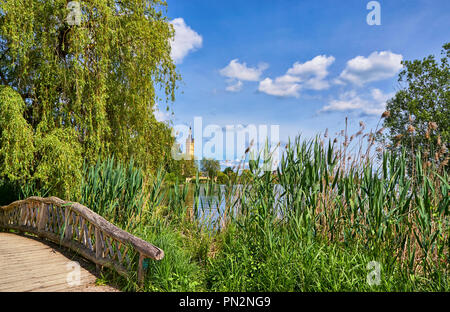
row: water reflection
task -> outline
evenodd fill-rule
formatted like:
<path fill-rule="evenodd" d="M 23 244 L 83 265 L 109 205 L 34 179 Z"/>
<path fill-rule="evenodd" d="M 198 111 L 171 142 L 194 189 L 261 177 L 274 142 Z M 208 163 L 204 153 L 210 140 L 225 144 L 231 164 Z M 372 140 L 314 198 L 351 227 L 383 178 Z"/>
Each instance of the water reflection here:
<path fill-rule="evenodd" d="M 210 224 L 214 224 L 224 214 L 226 207 L 226 185 L 216 185 L 215 189 L 211 189 L 211 188 L 204 185 L 199 185 L 199 193 L 196 199 L 194 195 L 195 191 L 195 186 L 190 187 L 187 198 L 187 203 L 188 208 L 192 211 L 192 215 L 196 217 L 199 221 Z"/>
<path fill-rule="evenodd" d="M 191 215 L 196 217 L 200 222 L 212 225 L 216 224 L 224 214 L 233 214 L 239 210 L 241 198 L 242 200 L 243 186 L 241 185 L 235 185 L 231 188 L 224 185 L 216 185 L 214 189 L 204 185 L 200 185 L 197 199 L 194 195 L 195 186 L 190 186 L 189 189 L 186 200 L 186 204 L 191 212 Z M 276 184 L 273 190 L 274 194 L 274 203 L 272 208 L 277 210 L 281 215 L 282 207 L 284 202 L 281 197 L 282 191 L 282 187 Z M 246 185 L 247 190 L 251 188 Z"/>

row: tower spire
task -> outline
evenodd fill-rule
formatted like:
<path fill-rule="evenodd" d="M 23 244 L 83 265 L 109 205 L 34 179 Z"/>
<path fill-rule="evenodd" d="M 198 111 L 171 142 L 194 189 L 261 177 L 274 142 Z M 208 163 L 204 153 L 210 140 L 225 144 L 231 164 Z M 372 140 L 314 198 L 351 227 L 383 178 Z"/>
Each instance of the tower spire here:
<path fill-rule="evenodd" d="M 188 136 L 186 140 L 186 153 L 188 157 L 188 159 L 194 159 L 194 140 L 192 136 L 192 129 L 190 125 Z"/>

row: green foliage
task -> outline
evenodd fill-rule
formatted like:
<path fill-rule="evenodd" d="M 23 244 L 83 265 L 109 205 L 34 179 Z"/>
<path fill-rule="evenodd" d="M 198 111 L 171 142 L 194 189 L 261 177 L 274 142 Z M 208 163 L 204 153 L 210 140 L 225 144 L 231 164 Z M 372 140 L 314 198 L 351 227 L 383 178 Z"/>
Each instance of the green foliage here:
<path fill-rule="evenodd" d="M 168 160 L 166 164 L 165 168 L 168 173 L 172 173 L 171 178 L 171 179 L 174 183 L 175 179 L 176 178 L 172 178 L 172 176 L 174 177 L 178 177 L 180 181 L 184 181 L 187 178 L 194 177 L 198 170 L 198 162 L 195 160 L 190 160 L 182 158 L 182 159 L 177 160 L 173 159 Z"/>
<path fill-rule="evenodd" d="M 183 177 L 185 177 L 186 178 L 195 176 L 198 170 L 198 162 L 195 160 L 186 160 L 182 159 L 181 162 L 181 168 Z"/>
<path fill-rule="evenodd" d="M 416 153 L 414 162 L 417 174 L 411 178 L 405 175 L 407 168 L 407 154 L 405 150 L 399 158 L 388 152 L 384 153 L 380 166 L 376 168 L 364 159 L 344 170 L 347 157 L 338 158 L 340 148 L 329 143 L 327 148 L 317 139 L 310 142 L 301 142 L 298 137 L 286 150 L 276 177 L 258 167 L 259 161 L 251 163 L 252 172 L 248 171 L 249 179 L 241 179 L 245 183 L 231 192 L 232 208 L 223 210 L 218 247 L 220 251 L 216 257 L 210 258 L 205 282 L 208 290 L 219 291 L 445 291 L 449 289 L 448 260 L 450 241 L 449 188 L 447 172 L 441 178 L 436 169 L 423 167 L 420 153 Z M 367 283 L 367 263 L 377 261 L 381 266 L 381 284 L 373 287 Z"/>
<path fill-rule="evenodd" d="M 111 222 L 125 228 L 133 228 L 140 217 L 144 204 L 144 188 L 143 175 L 141 170 L 136 168 L 132 159 L 127 165 L 123 165 L 112 157 L 102 161 L 98 160 L 95 165 L 84 164 L 84 173 L 81 188 L 81 196 L 79 202 L 106 218 Z"/>
<path fill-rule="evenodd" d="M 153 112 L 157 99 L 157 89 L 161 88 L 167 101 L 173 100 L 177 82 L 180 78 L 170 56 L 170 40 L 174 34 L 173 28 L 164 14 L 165 2 L 158 0 L 144 0 L 119 2 L 104 0 L 80 1 L 82 13 L 81 25 L 70 25 L 65 21 L 70 12 L 66 0 L 45 1 L 35 0 L 0 1 L 0 83 L 11 87 L 19 93 L 26 103 L 23 115 L 35 132 L 39 128 L 42 133 L 50 133 L 55 129 L 70 128 L 75 130 L 82 147 L 82 156 L 93 164 L 98 158 L 113 154 L 119 159 L 127 161 L 133 157 L 140 167 L 153 171 L 169 157 L 172 138 L 168 126 L 155 120 Z"/>
<path fill-rule="evenodd" d="M 205 158 L 204 157 L 201 161 L 201 171 L 209 177 L 209 178 L 214 179 L 217 175 L 220 170 L 220 164 L 217 160 Z"/>
<path fill-rule="evenodd" d="M 26 187 L 36 189 L 28 195 L 37 195 L 36 190 L 41 189 L 51 190 L 53 195 L 65 198 L 76 197 L 81 177 L 81 169 L 82 163 L 81 148 L 75 131 L 69 128 L 56 128 L 48 133 L 43 133 L 39 131 L 35 134 L 23 116 L 25 109 L 25 104 L 19 94 L 9 87 L 1 85 L 0 90 L 0 178 L 5 180 L 6 185 L 10 182 L 22 188 L 22 193 Z"/>
<path fill-rule="evenodd" d="M 151 261 L 149 267 L 145 287 L 145 291 L 198 291 L 201 283 L 201 275 L 200 268 L 192 259 L 190 250 L 186 248 L 186 242 L 181 233 L 170 225 L 159 222 L 154 226 L 157 228 L 143 227 L 139 229 L 138 235 L 151 242 L 165 251 L 165 258 L 161 261 Z"/>
<path fill-rule="evenodd" d="M 230 167 L 226 167 L 223 172 L 224 174 L 229 175 L 233 173 L 233 169 Z"/>
<path fill-rule="evenodd" d="M 171 185 L 176 184 L 174 183 L 178 180 L 179 182 L 179 178 L 176 173 L 172 172 L 169 173 L 165 175 L 165 179 L 164 181 L 169 184 Z"/>
<path fill-rule="evenodd" d="M 252 181 L 253 175 L 251 171 L 247 169 L 244 169 L 240 174 L 240 178 L 242 182 L 246 183 L 250 183 Z"/>
<path fill-rule="evenodd" d="M 366 280 L 367 273 L 366 266 L 373 258 L 365 249 L 357 246 L 340 246 L 339 244 L 319 241 L 297 240 L 290 236 L 288 232 L 284 233 L 270 249 L 267 238 L 252 231 L 230 227 L 226 231 L 221 254 L 210 261 L 206 281 L 208 288 L 212 291 L 224 291 L 239 292 L 243 291 L 264 292 L 290 292 L 309 291 L 313 292 L 330 291 L 376 291 L 380 289 L 394 289 L 406 281 L 395 271 L 396 285 L 389 285 L 390 280 L 384 279 L 383 285 L 371 287 Z M 382 276 L 392 276 L 395 268 L 386 266 L 382 260 L 383 271 Z"/>
<path fill-rule="evenodd" d="M 435 168 L 422 166 L 420 153 L 416 153 L 415 170 L 417 174 L 411 177 L 406 176 L 408 154 L 404 151 L 399 158 L 390 152 L 384 153 L 379 167 L 363 158 L 351 166 L 347 166 L 347 157 L 339 157 L 344 148 L 331 143 L 325 144 L 318 139 L 304 142 L 298 138 L 288 145 L 276 175 L 261 168 L 259 159 L 252 163 L 248 179 L 241 178 L 221 188 L 211 180 L 200 188 L 197 180 L 192 184 L 167 183 L 168 175 L 161 171 L 151 179 L 143 194 L 135 191 L 129 192 L 142 209 L 131 208 L 132 204 L 123 202 L 119 215 L 125 216 L 121 224 L 134 234 L 162 248 L 166 257 L 161 261 L 150 261 L 144 290 L 149 291 L 449 291 L 449 216 L 450 192 L 449 178 L 446 172 L 438 173 Z M 105 176 L 106 170 L 111 177 L 86 184 L 98 194 L 91 205 L 110 221 L 118 214 L 116 209 L 99 209 L 110 206 L 115 198 L 123 198 L 115 181 L 131 181 L 131 178 L 115 178 L 115 165 L 103 165 L 110 168 L 92 176 Z M 381 267 L 379 285 L 369 285 L 366 278 L 370 272 L 366 265 L 375 260 Z M 122 280 L 124 290 L 136 290 L 135 282 Z M 148 199 L 147 205 L 140 203 L 141 196 Z"/>
<path fill-rule="evenodd" d="M 228 183 L 230 179 L 229 176 L 222 172 L 219 172 L 217 176 L 217 178 L 216 183 L 221 184 L 226 184 Z"/>
<path fill-rule="evenodd" d="M 25 109 L 25 104 L 19 94 L 9 87 L 5 86 L 0 86 L 0 179 L 6 179 L 12 182 L 24 183 L 31 178 L 35 150 L 33 132 L 31 128 L 23 117 L 23 113 Z"/>
<path fill-rule="evenodd" d="M 50 190 L 51 194 L 55 194 L 62 198 L 68 199 L 70 198 L 77 199 L 79 196 L 79 189 L 82 177 L 82 159 L 81 155 L 82 149 L 80 144 L 77 139 L 75 131 L 69 128 L 62 129 L 57 128 L 46 134 L 38 133 L 35 140 L 37 156 L 38 161 L 33 178 L 41 188 Z"/>
<path fill-rule="evenodd" d="M 402 146 L 412 153 L 417 147 L 432 150 L 426 158 L 430 161 L 439 164 L 444 161 L 448 155 L 450 136 L 450 70 L 449 65 L 450 43 L 443 45 L 442 57 L 440 63 L 436 61 L 433 54 L 421 60 L 403 61 L 405 68 L 399 75 L 399 82 L 406 84 L 387 104 L 389 115 L 385 118 L 383 126 L 389 130 L 388 138 L 391 145 L 390 149 L 399 153 Z"/>

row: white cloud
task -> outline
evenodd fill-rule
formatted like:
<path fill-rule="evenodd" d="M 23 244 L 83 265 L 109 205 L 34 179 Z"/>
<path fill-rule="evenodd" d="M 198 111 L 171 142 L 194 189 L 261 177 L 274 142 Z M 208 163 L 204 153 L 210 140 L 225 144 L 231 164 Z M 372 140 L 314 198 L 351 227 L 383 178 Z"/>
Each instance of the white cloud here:
<path fill-rule="evenodd" d="M 332 82 L 337 85 L 345 85 L 346 83 L 340 79 L 338 78 L 334 78 Z"/>
<path fill-rule="evenodd" d="M 237 79 L 241 81 L 259 81 L 261 75 L 264 70 L 268 68 L 268 65 L 264 63 L 260 64 L 257 68 L 247 67 L 247 63 L 239 63 L 239 59 L 234 59 L 224 68 L 220 70 L 220 74 L 225 77 L 233 79 Z"/>
<path fill-rule="evenodd" d="M 321 90 L 329 88 L 329 83 L 323 80 L 328 76 L 328 67 L 334 63 L 335 59 L 333 56 L 319 55 L 311 60 L 304 63 L 300 63 L 298 62 L 294 63 L 293 67 L 288 70 L 287 74 L 292 75 L 298 76 L 304 80 L 304 86 L 306 89 Z"/>
<path fill-rule="evenodd" d="M 318 78 L 311 78 L 304 83 L 304 88 L 307 89 L 317 90 L 317 91 L 321 90 L 325 90 L 329 88 L 330 86 L 330 84 L 326 81 L 322 79 Z"/>
<path fill-rule="evenodd" d="M 329 104 L 322 109 L 321 112 L 340 111 L 359 111 L 365 114 L 370 115 L 381 115 L 385 111 L 386 105 L 387 100 L 393 97 L 395 93 L 391 93 L 385 94 L 380 89 L 372 88 L 369 94 L 358 95 L 354 90 L 346 92 L 340 95 L 338 99 L 332 99 Z"/>
<path fill-rule="evenodd" d="M 226 89 L 226 91 L 233 92 L 238 92 L 242 90 L 243 84 L 239 79 L 235 84 L 231 84 L 234 82 L 232 81 L 228 82 L 231 83 Z"/>
<path fill-rule="evenodd" d="M 288 97 L 299 97 L 299 92 L 302 86 L 298 83 L 302 80 L 297 77 L 289 75 L 286 75 L 279 77 L 274 80 L 267 78 L 260 82 L 258 90 L 264 93 L 275 96 Z"/>
<path fill-rule="evenodd" d="M 342 84 L 345 81 L 361 86 L 369 82 L 381 80 L 393 77 L 402 67 L 401 62 L 404 57 L 400 54 L 395 54 L 389 51 L 376 52 L 376 51 L 368 55 L 370 57 L 358 56 L 348 61 L 346 67 L 335 82 Z"/>
<path fill-rule="evenodd" d="M 299 97 L 299 91 L 302 89 L 321 90 L 328 89 L 330 85 L 325 79 L 328 75 L 328 67 L 335 62 L 335 58 L 332 56 L 320 55 L 315 57 L 311 60 L 304 63 L 297 62 L 289 69 L 285 75 L 279 77 L 274 80 L 267 78 L 260 82 L 259 91 L 263 92 L 270 95 L 288 97 Z"/>
<path fill-rule="evenodd" d="M 202 47 L 203 40 L 202 36 L 190 28 L 185 22 L 183 18 L 177 18 L 171 21 L 175 31 L 175 36 L 173 40 L 171 40 L 171 56 L 175 63 L 181 63 L 186 55 L 190 52 L 198 49 Z"/>
<path fill-rule="evenodd" d="M 248 67 L 246 63 L 239 63 L 239 59 L 233 59 L 226 67 L 220 70 L 220 74 L 225 77 L 229 78 L 227 82 L 228 82 L 229 86 L 225 89 L 230 92 L 238 92 L 242 90 L 243 85 L 242 81 L 259 81 L 262 74 L 264 70 L 268 68 L 268 65 L 265 63 L 261 63 L 256 67 Z"/>

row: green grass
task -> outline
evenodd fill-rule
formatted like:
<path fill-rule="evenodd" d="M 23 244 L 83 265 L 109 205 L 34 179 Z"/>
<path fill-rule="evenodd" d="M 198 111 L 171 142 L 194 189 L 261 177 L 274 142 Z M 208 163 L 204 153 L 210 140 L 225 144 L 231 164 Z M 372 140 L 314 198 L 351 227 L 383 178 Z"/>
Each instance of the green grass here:
<path fill-rule="evenodd" d="M 125 167 L 112 159 L 85 168 L 81 202 L 119 226 L 163 249 L 166 255 L 162 261 L 150 261 L 143 291 L 449 291 L 450 202 L 448 173 L 435 165 L 424 166 L 421 152 L 416 150 L 414 160 L 408 160 L 406 151 L 399 158 L 384 151 L 378 163 L 365 152 L 359 152 L 357 159 L 349 159 L 349 145 L 323 142 L 321 138 L 302 142 L 299 137 L 287 147 L 277 173 L 263 171 L 259 161 L 251 162 L 251 174 L 244 177 L 235 174 L 226 185 L 224 194 L 217 194 L 218 185 L 210 181 L 202 188 L 206 196 L 212 195 L 210 205 L 226 204 L 217 223 L 210 224 L 196 217 L 198 206 L 191 210 L 190 202 L 198 202 L 200 191 L 199 180 L 190 185 L 166 184 L 163 170 L 145 180 L 143 174 L 131 163 Z M 138 289 L 135 278 L 126 280 L 108 271 L 104 279 L 119 283 L 123 290 L 133 291 Z M 366 279 L 373 269 L 368 266 L 373 260 L 380 264 L 380 284 L 371 286 Z"/>
<path fill-rule="evenodd" d="M 133 218 L 123 219 L 122 227 L 130 229 L 135 234 L 165 250 L 165 258 L 158 262 L 151 261 L 144 290 L 149 291 L 448 291 L 449 265 L 449 192 L 448 173 L 432 167 L 423 169 L 420 152 L 416 152 L 415 174 L 407 174 L 407 156 L 396 157 L 386 152 L 382 156 L 379 168 L 375 168 L 374 161 L 365 154 L 357 161 L 349 162 L 346 153 L 330 142 L 327 146 L 318 139 L 306 142 L 297 138 L 287 149 L 277 173 L 263 172 L 258 160 L 251 163 L 251 176 L 242 181 L 238 176 L 227 185 L 225 193 L 212 198 L 212 207 L 222 201 L 227 204 L 216 226 L 208 226 L 189 211 L 187 200 L 190 191 L 196 203 L 201 192 L 197 181 L 190 187 L 176 184 L 164 187 L 164 174 L 161 173 L 144 188 L 149 200 L 138 223 L 131 225 Z M 373 261 L 380 263 L 380 285 L 370 285 L 366 279 L 372 268 L 366 266 Z M 210 181 L 204 188 L 205 195 L 217 195 L 217 185 Z M 121 207 L 119 211 L 127 211 L 127 207 Z M 126 289 L 135 289 L 127 283 Z M 133 208 L 135 215 L 140 210 Z"/>

